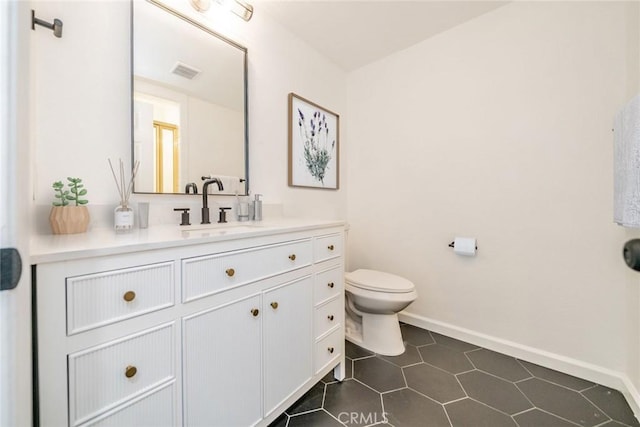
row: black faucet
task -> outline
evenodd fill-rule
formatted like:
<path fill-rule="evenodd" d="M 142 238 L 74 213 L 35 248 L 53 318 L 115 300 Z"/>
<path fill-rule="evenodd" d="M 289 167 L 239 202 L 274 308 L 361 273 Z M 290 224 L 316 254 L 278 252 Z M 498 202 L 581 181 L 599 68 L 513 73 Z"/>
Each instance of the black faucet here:
<path fill-rule="evenodd" d="M 213 183 L 217 184 L 219 192 L 220 191 L 224 190 L 222 182 L 219 179 L 208 176 L 202 176 L 202 180 L 204 181 L 202 189 L 203 198 L 202 217 L 201 224 L 210 224 L 209 214 L 208 199 L 208 186 Z"/>
<path fill-rule="evenodd" d="M 190 190 L 193 190 L 193 194 L 198 194 L 198 191 L 196 183 L 192 182 L 185 185 L 185 194 L 190 194 Z"/>

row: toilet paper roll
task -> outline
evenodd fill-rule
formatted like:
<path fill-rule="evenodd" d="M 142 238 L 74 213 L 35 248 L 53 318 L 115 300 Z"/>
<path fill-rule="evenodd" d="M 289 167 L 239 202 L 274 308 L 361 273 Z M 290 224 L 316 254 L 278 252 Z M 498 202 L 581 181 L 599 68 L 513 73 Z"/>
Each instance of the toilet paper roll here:
<path fill-rule="evenodd" d="M 475 256 L 477 244 L 475 238 L 455 237 L 453 246 L 454 248 L 454 253 L 465 256 Z"/>

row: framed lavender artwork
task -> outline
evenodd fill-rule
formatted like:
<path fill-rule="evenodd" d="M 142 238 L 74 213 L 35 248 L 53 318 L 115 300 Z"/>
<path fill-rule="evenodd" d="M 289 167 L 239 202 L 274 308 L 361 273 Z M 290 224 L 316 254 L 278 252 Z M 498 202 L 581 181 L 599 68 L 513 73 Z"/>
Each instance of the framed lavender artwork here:
<path fill-rule="evenodd" d="M 288 136 L 289 148 L 289 166 L 288 185 L 295 187 L 305 187 L 335 190 L 339 188 L 339 115 L 293 93 L 290 93 L 288 98 L 289 132 Z"/>

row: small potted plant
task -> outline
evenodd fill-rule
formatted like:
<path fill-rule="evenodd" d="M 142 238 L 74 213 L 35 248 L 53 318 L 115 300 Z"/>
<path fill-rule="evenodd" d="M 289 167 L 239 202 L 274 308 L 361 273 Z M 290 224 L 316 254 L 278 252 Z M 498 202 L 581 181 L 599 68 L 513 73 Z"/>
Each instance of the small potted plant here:
<path fill-rule="evenodd" d="M 53 182 L 54 195 L 55 199 L 50 213 L 49 220 L 51 228 L 54 234 L 73 234 L 86 232 L 90 218 L 86 205 L 89 201 L 84 198 L 87 192 L 82 183 L 82 179 L 76 178 L 68 177 L 68 189 L 65 189 L 65 185 L 60 181 Z"/>

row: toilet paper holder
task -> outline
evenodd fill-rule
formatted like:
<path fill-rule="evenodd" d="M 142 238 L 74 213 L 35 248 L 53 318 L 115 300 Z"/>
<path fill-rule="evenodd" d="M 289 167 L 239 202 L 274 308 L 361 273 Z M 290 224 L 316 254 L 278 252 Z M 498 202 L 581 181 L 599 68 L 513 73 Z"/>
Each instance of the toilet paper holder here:
<path fill-rule="evenodd" d="M 454 243 L 455 245 L 455 241 L 453 241 L 447 246 L 453 248 L 455 247 Z M 475 249 L 478 250 L 477 244 L 476 243 Z"/>

